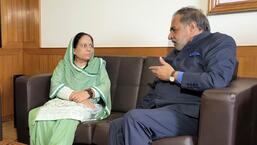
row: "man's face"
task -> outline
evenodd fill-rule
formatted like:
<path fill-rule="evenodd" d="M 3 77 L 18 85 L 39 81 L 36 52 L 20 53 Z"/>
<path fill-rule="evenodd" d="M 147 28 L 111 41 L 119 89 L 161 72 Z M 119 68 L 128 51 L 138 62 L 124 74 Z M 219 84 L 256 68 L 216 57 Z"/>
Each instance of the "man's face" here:
<path fill-rule="evenodd" d="M 191 41 L 192 38 L 190 30 L 190 26 L 186 24 L 184 24 L 180 22 L 180 17 L 182 16 L 178 15 L 175 15 L 172 20 L 170 30 L 170 34 L 169 32 L 168 39 L 171 40 L 174 44 L 174 45 L 177 50 L 181 50 L 189 41 Z"/>

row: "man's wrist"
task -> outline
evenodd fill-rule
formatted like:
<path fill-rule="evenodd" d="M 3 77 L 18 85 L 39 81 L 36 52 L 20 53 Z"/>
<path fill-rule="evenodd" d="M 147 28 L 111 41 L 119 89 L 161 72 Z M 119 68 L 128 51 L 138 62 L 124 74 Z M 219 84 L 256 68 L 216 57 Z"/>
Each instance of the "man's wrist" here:
<path fill-rule="evenodd" d="M 175 71 L 173 76 L 175 79 L 176 80 L 177 80 L 179 71 Z"/>
<path fill-rule="evenodd" d="M 182 82 L 184 72 L 180 71 L 177 71 L 175 75 L 176 75 L 176 81 L 181 84 Z"/>
<path fill-rule="evenodd" d="M 174 77 L 174 76 L 176 72 L 174 69 L 173 71 L 172 71 L 170 76 Z"/>
<path fill-rule="evenodd" d="M 90 88 L 84 90 L 89 94 L 89 98 L 93 98 L 94 94 L 93 90 Z"/>
<path fill-rule="evenodd" d="M 170 75 L 169 80 L 170 82 L 174 82 L 175 80 L 175 75 L 176 71 L 174 70 L 173 70 Z"/>

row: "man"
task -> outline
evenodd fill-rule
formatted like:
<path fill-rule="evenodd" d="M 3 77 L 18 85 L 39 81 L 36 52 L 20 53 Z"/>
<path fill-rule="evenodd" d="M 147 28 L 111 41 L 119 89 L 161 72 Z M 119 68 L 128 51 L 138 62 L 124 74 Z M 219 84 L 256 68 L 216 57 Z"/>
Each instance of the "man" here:
<path fill-rule="evenodd" d="M 184 135 L 197 135 L 200 101 L 200 97 L 203 91 L 210 88 L 218 88 L 225 87 L 230 83 L 236 64 L 236 45 L 233 39 L 226 35 L 219 33 L 210 33 L 210 28 L 209 23 L 206 17 L 200 10 L 194 8 L 186 7 L 177 11 L 173 16 L 170 29 L 170 33 L 168 37 L 174 44 L 175 48 L 165 59 L 160 58 L 160 66 L 152 66 L 149 68 L 157 78 L 148 94 L 143 99 L 141 108 L 132 110 L 127 113 L 121 118 L 115 120 L 111 123 L 109 133 L 109 145 L 149 145 L 152 141 L 160 138 Z"/>

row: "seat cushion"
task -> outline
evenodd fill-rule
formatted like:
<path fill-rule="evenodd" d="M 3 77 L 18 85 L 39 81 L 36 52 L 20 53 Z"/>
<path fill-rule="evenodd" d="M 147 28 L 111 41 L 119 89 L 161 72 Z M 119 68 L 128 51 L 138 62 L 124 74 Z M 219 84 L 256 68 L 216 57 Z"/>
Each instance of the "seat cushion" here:
<path fill-rule="evenodd" d="M 108 122 L 103 122 L 96 124 L 96 126 L 95 131 L 93 139 L 93 143 L 99 145 L 106 145 L 108 144 L 109 130 L 110 123 Z"/>
<path fill-rule="evenodd" d="M 194 145 L 193 140 L 194 139 L 190 136 L 177 136 L 179 137 L 174 137 L 159 139 L 153 142 L 152 145 Z"/>
<path fill-rule="evenodd" d="M 92 138 L 95 127 L 95 122 L 83 122 L 79 124 L 76 131 L 74 141 L 74 143 L 80 143 L 91 144 L 92 142 Z"/>
<path fill-rule="evenodd" d="M 96 124 L 93 138 L 93 143 L 99 145 L 107 145 L 108 143 L 109 132 L 109 128 L 111 121 L 122 116 L 124 114 L 122 113 L 112 113 L 107 119 L 100 122 Z"/>
<path fill-rule="evenodd" d="M 110 116 L 107 118 L 106 119 L 97 121 L 83 122 L 78 125 L 75 135 L 74 143 L 92 144 L 93 140 L 93 137 L 98 136 L 100 137 L 101 141 L 106 141 L 108 136 L 108 135 L 109 123 L 113 120 L 122 116 L 125 113 L 113 112 L 112 112 Z M 105 124 L 107 124 L 108 126 L 107 130 L 105 130 L 101 127 Z M 100 129 L 100 131 L 98 130 Z M 103 133 L 102 131 L 103 129 Z M 100 125 L 100 128 L 99 127 Z M 102 135 L 103 134 L 105 135 Z"/>

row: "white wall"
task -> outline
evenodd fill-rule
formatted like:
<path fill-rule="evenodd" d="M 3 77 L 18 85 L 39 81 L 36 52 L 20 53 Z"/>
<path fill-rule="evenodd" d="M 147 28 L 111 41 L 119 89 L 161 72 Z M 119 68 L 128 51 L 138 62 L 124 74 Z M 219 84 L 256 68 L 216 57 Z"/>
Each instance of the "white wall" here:
<path fill-rule="evenodd" d="M 247 12 L 249 13 L 244 13 L 221 15 L 209 16 L 210 25 L 212 26 L 212 31 L 214 32 L 218 31 L 223 32 L 232 36 L 236 41 L 237 45 L 257 45 L 257 12 Z"/>
<path fill-rule="evenodd" d="M 206 13 L 207 7 L 207 0 L 123 0 L 41 0 L 41 47 L 65 47 L 72 36 L 81 31 L 90 33 L 95 39 L 95 45 L 98 47 L 113 47 L 117 46 L 130 47 L 143 46 L 141 47 L 168 46 L 169 44 L 167 37 L 169 30 L 172 14 L 178 9 L 185 6 L 194 6 L 203 9 Z M 248 13 L 241 13 L 222 15 L 208 16 L 211 26 L 213 32 L 218 31 L 226 33 L 232 36 L 236 39 L 238 45 L 256 45 L 257 43 L 256 35 L 257 37 L 257 29 L 254 29 L 257 24 L 257 12 L 250 12 Z"/>
<path fill-rule="evenodd" d="M 220 32 L 225 33 L 233 37 L 236 41 L 237 45 L 241 46 L 244 45 L 257 45 L 257 11 L 253 11 L 255 12 L 245 12 L 228 14 L 214 15 L 208 16 L 209 21 L 211 26 L 211 31 L 214 32 Z M 208 5 L 208 4 L 207 0 L 200 0 L 201 2 L 199 7 L 205 12 L 207 13 Z"/>
<path fill-rule="evenodd" d="M 199 5 L 199 0 L 176 0 L 174 3 L 174 0 L 41 0 L 41 47 L 53 47 L 66 46 L 66 45 L 72 36 L 81 31 L 90 33 L 95 39 L 96 46 L 110 47 L 115 46 L 167 46 L 168 44 L 167 36 L 169 31 L 171 16 L 180 6 Z"/>

